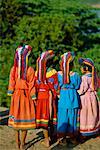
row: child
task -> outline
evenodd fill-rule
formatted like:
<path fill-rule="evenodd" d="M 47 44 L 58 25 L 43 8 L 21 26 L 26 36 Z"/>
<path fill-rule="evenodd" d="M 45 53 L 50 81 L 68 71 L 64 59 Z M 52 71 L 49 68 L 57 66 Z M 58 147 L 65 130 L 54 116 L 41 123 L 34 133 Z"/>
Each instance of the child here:
<path fill-rule="evenodd" d="M 82 81 L 79 91 L 78 91 L 80 95 L 81 101 L 80 119 L 80 132 L 82 136 L 88 136 L 93 135 L 97 133 L 98 133 L 98 132 L 100 128 L 100 111 L 99 113 L 100 104 L 98 100 L 97 102 L 97 94 L 96 89 L 97 85 L 95 69 L 93 61 L 89 58 L 81 58 L 80 57 L 79 62 L 82 67 L 81 66 L 81 71 L 84 75 L 82 77 Z"/>
<path fill-rule="evenodd" d="M 79 96 L 77 92 L 77 91 L 79 88 L 81 80 L 80 79 L 80 75 L 79 77 L 78 73 L 72 71 L 74 66 L 73 67 L 74 54 L 71 52 L 67 52 L 69 53 L 64 53 L 61 59 L 60 66 L 61 64 L 61 71 L 58 72 L 58 78 L 60 89 L 60 97 L 58 103 L 58 126 L 57 124 L 58 136 L 61 137 L 66 137 L 66 135 L 68 135 L 74 140 L 71 142 L 75 142 L 74 136 L 77 135 L 79 127 Z"/>
<path fill-rule="evenodd" d="M 41 143 L 48 147 L 49 147 L 49 142 L 48 128 L 51 123 L 54 125 L 56 125 L 57 121 L 56 110 L 56 97 L 57 79 L 57 73 L 55 69 L 47 68 L 47 62 L 50 62 L 50 60 L 54 55 L 53 51 L 52 50 L 48 50 L 48 51 L 42 53 L 40 57 L 38 58 L 37 63 L 37 77 L 36 81 L 37 97 L 36 114 L 36 118 L 37 128 L 43 128 L 44 136 L 44 142 Z"/>
<path fill-rule="evenodd" d="M 35 116 L 34 100 L 36 99 L 35 93 L 34 80 L 35 73 L 33 68 L 28 66 L 28 57 L 32 49 L 31 46 L 27 45 L 24 45 L 20 44 L 22 45 L 18 47 L 15 53 L 14 65 L 11 70 L 10 75 L 9 86 L 8 91 L 8 95 L 13 97 L 11 103 L 9 116 L 8 125 L 9 126 L 15 129 L 16 133 L 16 139 L 17 145 L 19 149 L 23 149 L 25 144 L 25 141 L 28 129 L 33 129 L 36 127 Z M 21 138 L 20 139 L 20 134 L 21 134 Z M 20 132 L 21 130 L 21 133 Z"/>

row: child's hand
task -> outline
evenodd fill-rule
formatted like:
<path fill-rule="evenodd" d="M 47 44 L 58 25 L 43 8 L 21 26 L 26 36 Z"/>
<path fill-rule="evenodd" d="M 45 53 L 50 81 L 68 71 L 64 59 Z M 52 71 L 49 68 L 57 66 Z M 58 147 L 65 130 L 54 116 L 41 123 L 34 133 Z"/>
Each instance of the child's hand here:
<path fill-rule="evenodd" d="M 58 96 L 59 99 L 60 97 L 60 95 L 56 95 Z"/>
<path fill-rule="evenodd" d="M 77 90 L 78 94 L 81 95 L 80 90 Z"/>
<path fill-rule="evenodd" d="M 31 98 L 32 100 L 36 100 L 36 98 L 37 100 L 36 95 L 32 95 Z"/>

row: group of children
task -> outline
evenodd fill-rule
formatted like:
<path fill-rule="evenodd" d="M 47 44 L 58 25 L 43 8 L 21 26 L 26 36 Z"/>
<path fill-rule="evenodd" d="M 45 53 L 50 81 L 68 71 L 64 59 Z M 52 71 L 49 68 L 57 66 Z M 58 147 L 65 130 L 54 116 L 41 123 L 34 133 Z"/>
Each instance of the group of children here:
<path fill-rule="evenodd" d="M 96 134 L 100 131 L 100 103 L 97 96 L 97 87 L 95 67 L 93 61 L 88 58 L 80 58 L 79 63 L 81 66 L 81 70 L 83 74 L 82 79 L 77 72 L 73 72 L 74 63 L 74 53 L 70 52 L 67 52 L 62 55 L 59 65 L 60 65 L 60 71 L 57 72 L 56 70 L 52 68 L 54 54 L 53 50 L 49 50 L 42 53 L 38 58 L 36 63 L 37 67 L 36 71 L 28 65 L 28 57 L 32 51 L 32 47 L 28 45 L 23 44 L 18 47 L 15 53 L 14 64 L 11 69 L 9 83 L 8 94 L 12 97 L 9 116 L 8 125 L 9 126 L 14 128 L 16 132 L 16 141 L 18 149 L 25 149 L 25 141 L 27 134 L 27 130 L 30 129 L 43 128 L 44 138 L 43 144 L 47 147 L 51 146 L 50 145 L 49 128 L 50 130 L 51 138 L 56 137 L 59 142 L 60 137 L 64 137 L 68 136 L 74 141 L 80 133 L 83 137 Z"/>

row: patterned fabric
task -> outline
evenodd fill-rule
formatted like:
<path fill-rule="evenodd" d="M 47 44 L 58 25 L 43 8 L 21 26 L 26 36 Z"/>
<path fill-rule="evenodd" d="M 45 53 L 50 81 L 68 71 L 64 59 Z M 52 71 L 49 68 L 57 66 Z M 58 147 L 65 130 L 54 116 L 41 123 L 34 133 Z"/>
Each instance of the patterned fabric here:
<path fill-rule="evenodd" d="M 92 75 L 90 74 L 86 74 L 82 76 L 82 80 L 79 92 L 80 94 L 81 102 L 80 119 L 80 133 L 85 136 L 87 136 L 95 134 L 100 130 L 100 103 L 97 99 L 97 92 L 94 90 L 93 92 L 92 85 Z"/>
<path fill-rule="evenodd" d="M 37 76 L 39 81 L 46 82 L 46 64 L 48 60 L 49 59 L 53 57 L 54 55 L 53 50 L 48 50 L 50 51 L 43 52 L 39 58 L 37 60 Z"/>
<path fill-rule="evenodd" d="M 61 62 L 62 66 L 63 78 L 63 83 L 65 84 L 69 83 L 69 64 L 72 60 L 73 62 L 74 57 L 74 53 L 70 52 L 66 52 L 68 53 L 64 53 L 61 57 L 62 61 Z"/>
<path fill-rule="evenodd" d="M 28 57 L 32 49 L 32 47 L 28 45 L 24 45 L 23 47 L 21 46 L 19 46 L 16 50 L 14 62 L 14 76 L 16 71 L 16 66 L 18 69 L 18 76 L 19 80 L 21 77 L 24 81 L 26 78 L 26 74 L 28 62 Z"/>

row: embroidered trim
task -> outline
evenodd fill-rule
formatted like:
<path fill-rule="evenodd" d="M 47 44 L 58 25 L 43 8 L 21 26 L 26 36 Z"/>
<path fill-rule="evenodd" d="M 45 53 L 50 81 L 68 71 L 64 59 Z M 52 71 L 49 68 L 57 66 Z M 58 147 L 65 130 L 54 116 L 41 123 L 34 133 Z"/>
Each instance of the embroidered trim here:
<path fill-rule="evenodd" d="M 32 122 L 35 122 L 35 118 L 29 120 L 25 119 L 15 119 L 14 116 L 9 116 L 9 121 L 17 123 Z"/>

